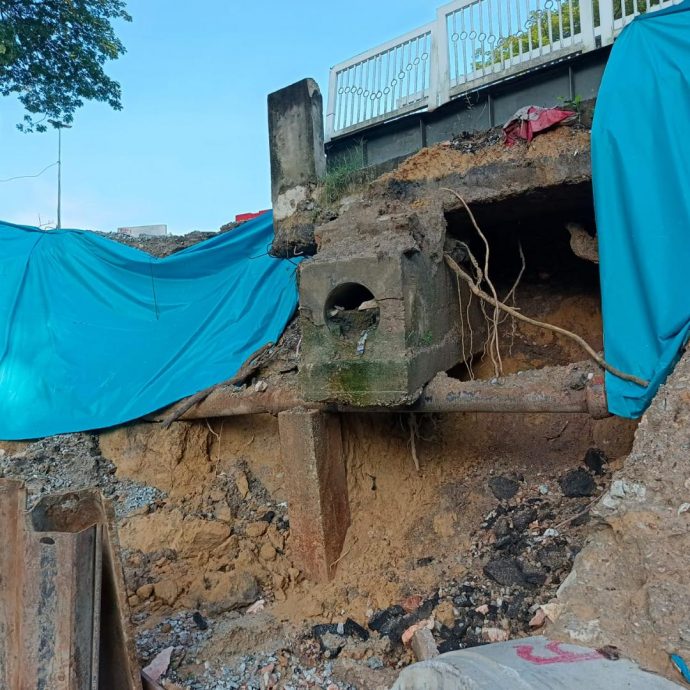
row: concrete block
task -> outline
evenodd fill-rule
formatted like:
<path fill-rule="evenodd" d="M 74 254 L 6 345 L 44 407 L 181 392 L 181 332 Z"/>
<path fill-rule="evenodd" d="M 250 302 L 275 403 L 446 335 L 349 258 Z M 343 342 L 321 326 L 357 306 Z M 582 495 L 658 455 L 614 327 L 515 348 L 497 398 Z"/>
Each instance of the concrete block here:
<path fill-rule="evenodd" d="M 325 175 L 326 165 L 324 146 L 322 97 L 317 83 L 312 79 L 304 79 L 268 95 L 269 148 L 270 152 L 272 198 L 276 236 L 274 247 L 277 254 L 285 255 L 287 242 L 299 244 L 298 240 L 302 235 L 313 244 L 313 226 L 303 220 L 290 223 L 291 218 L 309 204 L 313 190 L 319 179 Z"/>
<path fill-rule="evenodd" d="M 464 284 L 459 287 L 444 262 L 445 220 L 440 208 L 413 209 L 403 204 L 392 213 L 382 213 L 378 207 L 364 203 L 319 230 L 321 249 L 315 257 L 300 266 L 300 310 L 302 333 L 300 380 L 303 397 L 309 401 L 331 401 L 360 407 L 409 404 L 418 398 L 422 387 L 438 372 L 447 370 L 462 360 L 463 339 L 466 343 L 465 358 L 471 356 L 467 309 L 460 310 L 459 297 L 467 308 L 468 292 Z M 472 341 L 475 348 L 481 347 L 482 324 L 475 299 L 469 311 L 475 336 Z"/>
<path fill-rule="evenodd" d="M 282 456 L 284 463 L 293 555 L 297 565 L 313 581 L 324 582 L 332 578 L 350 523 L 350 511 L 342 443 L 340 419 L 337 415 L 299 408 L 280 413 L 278 417 Z"/>

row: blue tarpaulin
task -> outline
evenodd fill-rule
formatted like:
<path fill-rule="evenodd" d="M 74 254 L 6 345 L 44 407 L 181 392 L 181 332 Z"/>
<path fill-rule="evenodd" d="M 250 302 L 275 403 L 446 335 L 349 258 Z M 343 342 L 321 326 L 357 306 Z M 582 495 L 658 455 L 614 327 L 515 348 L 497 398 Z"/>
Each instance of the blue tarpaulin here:
<path fill-rule="evenodd" d="M 690 190 L 690 0 L 677 6 L 640 16 L 624 30 L 614 46 L 606 68 L 596 106 L 592 137 L 593 178 L 600 257 L 603 309 L 605 358 L 617 368 L 650 381 L 648 389 L 606 374 L 606 385 L 610 412 L 627 417 L 637 417 L 642 414 L 676 362 L 689 333 L 690 323 Z"/>
<path fill-rule="evenodd" d="M 31 227 L 0 223 L 0 439 L 15 440 L 110 426 L 132 420 L 233 376 L 248 357 L 268 342 L 277 341 L 297 307 L 296 262 L 271 258 L 267 253 L 273 234 L 271 214 L 266 214 L 235 229 L 162 259 L 89 232 L 76 230 L 46 231 Z"/>

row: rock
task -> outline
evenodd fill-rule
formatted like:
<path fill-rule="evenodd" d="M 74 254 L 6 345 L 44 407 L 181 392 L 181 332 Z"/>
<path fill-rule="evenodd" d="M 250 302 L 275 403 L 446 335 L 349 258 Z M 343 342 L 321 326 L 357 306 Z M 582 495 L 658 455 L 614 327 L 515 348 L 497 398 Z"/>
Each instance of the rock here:
<path fill-rule="evenodd" d="M 400 605 L 394 605 L 384 610 L 374 613 L 368 622 L 369 629 L 378 632 L 382 635 L 388 635 L 393 627 L 405 614 L 405 610 Z"/>
<path fill-rule="evenodd" d="M 422 603 L 423 599 L 420 595 L 411 595 L 402 600 L 401 605 L 406 613 L 411 613 L 417 610 Z"/>
<path fill-rule="evenodd" d="M 267 533 L 269 541 L 276 550 L 277 551 L 282 552 L 285 547 L 285 538 L 278 530 L 277 525 L 270 525 Z"/>
<path fill-rule="evenodd" d="M 259 558 L 264 561 L 270 562 L 275 560 L 277 555 L 276 549 L 269 543 L 266 543 L 261 546 L 259 553 Z"/>
<path fill-rule="evenodd" d="M 455 615 L 452 602 L 448 600 L 443 600 L 436 608 L 434 614 L 437 621 L 448 628 L 454 627 L 455 623 Z"/>
<path fill-rule="evenodd" d="M 534 566 L 527 564 L 522 564 L 522 575 L 526 583 L 537 586 L 543 585 L 546 580 L 546 574 L 540 569 Z"/>
<path fill-rule="evenodd" d="M 614 498 L 622 499 L 625 498 L 631 498 L 644 502 L 646 495 L 646 488 L 644 485 L 634 482 L 629 482 L 622 480 L 616 480 L 612 482 L 609 493 Z"/>
<path fill-rule="evenodd" d="M 249 494 L 249 485 L 247 477 L 244 472 L 238 472 L 235 478 L 235 484 L 242 499 L 246 498 Z"/>
<path fill-rule="evenodd" d="M 247 537 L 253 538 L 257 538 L 264 535 L 268 528 L 268 523 L 264 521 L 260 521 L 247 524 L 245 528 L 245 533 Z"/>
<path fill-rule="evenodd" d="M 181 511 L 176 509 L 168 510 L 164 509 L 145 515 L 128 518 L 119 529 L 121 543 L 124 548 L 141 551 L 148 553 L 168 548 L 176 551 L 181 558 L 196 557 L 200 554 L 206 554 L 222 544 L 232 533 L 231 527 L 224 522 L 208 520 L 192 515 L 185 516 Z"/>
<path fill-rule="evenodd" d="M 510 520 L 505 516 L 500 516 L 496 521 L 493 527 L 493 531 L 497 538 L 501 538 L 509 535 L 511 531 Z"/>
<path fill-rule="evenodd" d="M 537 551 L 537 556 L 541 564 L 552 571 L 556 571 L 565 567 L 569 562 L 569 558 L 565 547 L 560 546 L 557 544 L 553 543 L 544 546 Z"/>
<path fill-rule="evenodd" d="M 209 612 L 214 615 L 251 605 L 259 598 L 260 588 L 257 579 L 251 574 L 245 571 L 234 571 L 230 572 L 216 572 L 207 574 L 206 579 L 210 589 L 197 593 L 198 599 L 207 603 Z"/>
<path fill-rule="evenodd" d="M 195 611 L 192 617 L 195 624 L 198 629 L 203 631 L 208 629 L 208 622 L 204 618 L 199 611 Z"/>
<path fill-rule="evenodd" d="M 514 558 L 498 558 L 490 561 L 484 566 L 483 571 L 485 575 L 503 586 L 523 585 L 525 582 L 519 562 Z"/>
<path fill-rule="evenodd" d="M 604 452 L 596 448 L 589 448 L 585 455 L 584 462 L 590 471 L 600 476 L 606 473 L 605 467 L 608 463 L 608 458 Z"/>
<path fill-rule="evenodd" d="M 428 628 L 424 627 L 414 633 L 410 642 L 410 647 L 417 661 L 424 661 L 438 656 L 439 652 L 432 634 Z"/>
<path fill-rule="evenodd" d="M 540 607 L 535 613 L 529 623 L 530 628 L 539 628 L 543 626 L 546 620 L 546 615 L 543 609 Z"/>
<path fill-rule="evenodd" d="M 551 603 L 545 604 L 540 607 L 544 613 L 547 619 L 552 622 L 556 622 L 562 613 L 563 607 L 561 604 L 555 602 Z"/>
<path fill-rule="evenodd" d="M 546 484 L 543 484 L 539 485 L 538 490 L 541 495 L 547 495 L 549 492 L 549 488 Z"/>
<path fill-rule="evenodd" d="M 531 523 L 537 519 L 537 511 L 534 509 L 529 508 L 514 512 L 512 519 L 514 529 L 521 532 L 527 529 Z"/>
<path fill-rule="evenodd" d="M 489 480 L 489 487 L 495 497 L 500 500 L 508 500 L 514 497 L 519 489 L 519 482 L 507 476 L 497 476 L 499 477 L 494 477 Z"/>
<path fill-rule="evenodd" d="M 214 511 L 214 515 L 217 520 L 229 524 L 233 524 L 234 520 L 231 508 L 227 503 L 221 503 L 215 507 Z"/>
<path fill-rule="evenodd" d="M 146 600 L 153 594 L 154 588 L 153 584 L 146 584 L 136 589 L 136 594 L 142 602 Z"/>
<path fill-rule="evenodd" d="M 569 497 L 586 497 L 594 495 L 596 491 L 596 485 L 590 473 L 581 468 L 577 468 L 568 472 L 558 480 L 559 485 L 564 496 Z"/>
<path fill-rule="evenodd" d="M 178 598 L 180 591 L 176 582 L 172 580 L 164 580 L 154 584 L 154 590 L 155 596 L 169 606 L 172 606 Z"/>
<path fill-rule="evenodd" d="M 510 637 L 508 631 L 499 628 L 491 627 L 489 628 L 484 628 L 482 631 L 482 639 L 485 641 L 490 643 L 503 642 L 507 641 Z"/>
<path fill-rule="evenodd" d="M 141 602 L 138 596 L 136 594 L 128 597 L 128 603 L 131 608 L 138 606 Z"/>
<path fill-rule="evenodd" d="M 346 643 L 346 640 L 342 637 L 336 634 L 326 632 L 319 637 L 319 640 L 322 650 L 327 658 L 336 658 Z"/>
<path fill-rule="evenodd" d="M 489 613 L 489 606 L 486 604 L 477 607 L 475 610 L 478 613 L 485 616 Z"/>

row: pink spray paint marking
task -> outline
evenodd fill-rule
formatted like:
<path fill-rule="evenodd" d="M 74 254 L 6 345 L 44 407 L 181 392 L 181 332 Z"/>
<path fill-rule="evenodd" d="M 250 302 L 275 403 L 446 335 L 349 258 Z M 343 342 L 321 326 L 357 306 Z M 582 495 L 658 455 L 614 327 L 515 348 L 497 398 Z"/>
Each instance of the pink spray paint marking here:
<path fill-rule="evenodd" d="M 560 648 L 561 643 L 554 641 L 545 644 L 546 649 L 554 655 L 550 657 L 535 656 L 533 645 L 519 645 L 515 647 L 516 653 L 523 660 L 538 665 L 543 665 L 561 663 L 574 663 L 605 658 L 599 652 L 595 651 L 581 653 L 564 650 Z"/>

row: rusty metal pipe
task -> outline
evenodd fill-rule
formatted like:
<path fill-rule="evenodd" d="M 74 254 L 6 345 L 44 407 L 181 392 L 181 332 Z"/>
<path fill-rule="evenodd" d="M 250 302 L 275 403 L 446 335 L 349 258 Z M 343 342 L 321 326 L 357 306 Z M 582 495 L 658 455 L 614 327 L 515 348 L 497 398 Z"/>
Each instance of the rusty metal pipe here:
<path fill-rule="evenodd" d="M 337 404 L 305 402 L 292 388 L 273 387 L 263 393 L 252 390 L 217 389 L 208 398 L 186 412 L 180 419 L 185 420 L 266 413 L 273 414 L 298 407 L 343 412 L 420 412 L 449 413 L 453 412 L 520 413 L 586 413 L 597 419 L 608 416 L 603 377 L 593 365 L 586 362 L 571 365 L 530 370 L 496 379 L 463 382 L 440 373 L 426 386 L 416 404 L 406 408 L 391 408 L 387 407 L 363 408 Z M 161 413 L 148 417 L 153 421 L 162 419 Z"/>
<path fill-rule="evenodd" d="M 607 405 L 603 377 L 595 375 L 590 379 L 569 383 L 561 378 L 559 368 L 550 368 L 555 380 L 544 379 L 545 370 L 536 370 L 489 381 L 479 381 L 461 382 L 443 375 L 436 376 L 425 388 L 420 399 L 413 409 L 423 412 L 552 413 L 587 413 L 595 419 L 603 418 L 609 415 Z M 537 372 L 541 373 L 539 377 L 531 375 Z"/>

